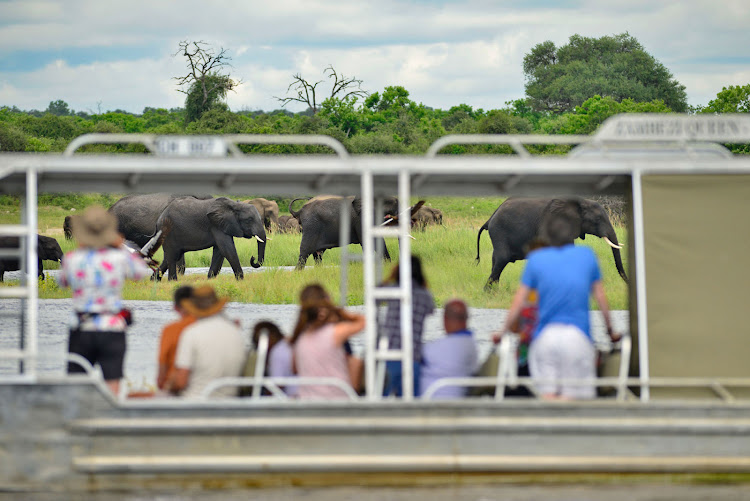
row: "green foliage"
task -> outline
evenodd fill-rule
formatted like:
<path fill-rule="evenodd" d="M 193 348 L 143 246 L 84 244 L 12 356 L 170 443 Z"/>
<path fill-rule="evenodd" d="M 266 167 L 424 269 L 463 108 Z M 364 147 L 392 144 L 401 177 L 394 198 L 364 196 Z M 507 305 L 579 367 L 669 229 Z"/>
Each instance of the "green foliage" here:
<path fill-rule="evenodd" d="M 226 97 L 228 90 L 232 89 L 235 84 L 233 80 L 228 76 L 215 73 L 209 73 L 202 79 L 194 81 L 188 89 L 185 104 L 185 123 L 188 124 L 200 118 L 204 113 L 215 108 L 227 110 L 229 109 L 223 101 Z"/>
<path fill-rule="evenodd" d="M 538 44 L 524 58 L 523 70 L 527 79 L 526 92 L 533 110 L 558 113 L 572 110 L 594 95 L 609 96 L 618 101 L 628 98 L 638 102 L 661 100 L 672 110 L 682 112 L 687 111 L 687 99 L 685 89 L 662 64 L 645 51 L 638 41 L 627 33 L 602 37 L 598 39 L 574 35 L 570 37 L 569 43 L 558 48 L 550 41 Z"/>
<path fill-rule="evenodd" d="M 19 152 L 26 151 L 29 141 L 29 139 L 22 129 L 10 123 L 4 122 L 0 122 L 0 151 L 13 152 Z"/>
<path fill-rule="evenodd" d="M 700 108 L 699 113 L 750 113 L 750 84 L 742 86 L 735 86 L 723 87 L 721 92 L 717 94 L 716 98 L 710 101 L 707 106 Z"/>
<path fill-rule="evenodd" d="M 68 116 L 73 114 L 68 105 L 65 101 L 61 100 L 50 102 L 46 112 L 56 116 Z"/>
<path fill-rule="evenodd" d="M 636 102 L 630 99 L 624 99 L 621 103 L 611 97 L 603 97 L 596 95 L 584 102 L 581 106 L 577 106 L 573 112 L 549 117 L 541 120 L 539 126 L 542 132 L 546 134 L 589 134 L 595 131 L 602 122 L 611 116 L 621 113 L 668 113 L 672 112 L 660 99 L 649 102 Z"/>

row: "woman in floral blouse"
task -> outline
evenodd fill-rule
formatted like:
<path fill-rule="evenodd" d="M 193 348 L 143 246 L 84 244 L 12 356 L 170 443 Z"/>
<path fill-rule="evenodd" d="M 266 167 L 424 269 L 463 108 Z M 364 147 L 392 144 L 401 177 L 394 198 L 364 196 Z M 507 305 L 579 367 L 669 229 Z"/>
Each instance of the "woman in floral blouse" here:
<path fill-rule="evenodd" d="M 130 252 L 123 247 L 123 239 L 117 230 L 117 219 L 102 207 L 94 206 L 85 210 L 81 216 L 72 219 L 73 236 L 78 242 L 79 248 L 65 255 L 59 280 L 60 286 L 71 288 L 73 293 L 73 315 L 71 319 L 68 351 L 82 356 L 93 365 L 99 363 L 106 383 L 114 394 L 118 396 L 120 379 L 123 375 L 123 365 L 126 346 L 125 333 L 130 315 L 123 307 L 121 292 L 126 279 L 139 280 L 149 275 L 150 269 L 138 255 Z M 68 373 L 80 373 L 86 370 L 78 364 L 68 362 Z"/>

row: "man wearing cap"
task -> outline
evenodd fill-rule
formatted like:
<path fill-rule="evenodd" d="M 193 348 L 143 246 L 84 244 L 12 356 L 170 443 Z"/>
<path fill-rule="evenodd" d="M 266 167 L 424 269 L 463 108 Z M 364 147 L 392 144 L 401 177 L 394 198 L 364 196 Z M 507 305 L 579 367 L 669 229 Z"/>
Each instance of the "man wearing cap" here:
<path fill-rule="evenodd" d="M 176 352 L 179 339 L 186 327 L 193 323 L 195 319 L 189 314 L 185 308 L 185 304 L 189 299 L 193 292 L 193 286 L 186 285 L 176 289 L 174 295 L 174 310 L 180 317 L 178 320 L 167 325 L 163 328 L 160 343 L 158 362 L 159 367 L 157 378 L 157 387 L 161 390 L 166 390 L 168 383 L 174 376 L 174 368 Z"/>
<path fill-rule="evenodd" d="M 71 320 L 68 351 L 83 357 L 92 365 L 99 363 L 105 382 L 116 396 L 119 391 L 119 382 L 123 375 L 123 365 L 126 346 L 125 332 L 128 324 L 129 312 L 123 308 L 121 293 L 126 279 L 138 280 L 150 275 L 150 270 L 143 260 L 123 247 L 123 239 L 117 230 L 117 219 L 103 207 L 93 206 L 86 209 L 81 216 L 72 219 L 72 232 L 80 247 L 65 255 L 58 280 L 61 286 L 72 289 L 74 314 Z M 74 362 L 68 362 L 68 373 L 83 373 L 87 369 Z"/>
<path fill-rule="evenodd" d="M 194 289 L 190 298 L 183 302 L 185 310 L 197 320 L 185 328 L 179 340 L 175 360 L 175 369 L 169 390 L 185 397 L 199 397 L 206 386 L 215 379 L 225 377 L 236 377 L 240 375 L 246 361 L 247 351 L 239 327 L 222 313 L 227 298 L 218 298 L 212 286 L 206 285 Z M 232 397 L 237 395 L 236 388 L 222 388 L 212 393 L 211 397 Z"/>

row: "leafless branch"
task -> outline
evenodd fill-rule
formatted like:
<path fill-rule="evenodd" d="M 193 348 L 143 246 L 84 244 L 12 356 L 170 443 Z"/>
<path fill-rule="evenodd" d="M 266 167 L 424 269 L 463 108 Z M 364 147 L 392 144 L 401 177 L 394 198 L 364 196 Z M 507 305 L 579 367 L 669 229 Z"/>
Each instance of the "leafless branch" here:
<path fill-rule="evenodd" d="M 287 95 L 291 90 L 297 93 L 296 97 L 279 97 L 275 96 L 273 97 L 282 103 L 282 107 L 293 101 L 300 102 L 307 105 L 314 113 L 318 113 L 317 90 L 317 86 L 324 81 L 321 80 L 314 83 L 310 83 L 299 74 L 294 74 L 292 83 L 287 87 Z M 333 85 L 331 89 L 330 98 L 337 97 L 345 99 L 353 95 L 357 97 L 365 97 L 369 94 L 361 88 L 362 80 L 351 77 L 345 77 L 342 73 L 340 76 L 330 64 L 324 71 L 325 75 L 333 79 Z M 356 89 L 351 88 L 356 85 Z"/>

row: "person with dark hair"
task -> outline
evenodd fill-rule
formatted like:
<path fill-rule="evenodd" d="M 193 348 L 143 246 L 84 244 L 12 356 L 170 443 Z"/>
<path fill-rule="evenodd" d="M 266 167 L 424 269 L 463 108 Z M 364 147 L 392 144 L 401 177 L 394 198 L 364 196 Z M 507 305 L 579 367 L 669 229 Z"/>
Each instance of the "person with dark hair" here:
<path fill-rule="evenodd" d="M 267 377 L 294 377 L 292 348 L 290 343 L 283 334 L 280 329 L 274 322 L 268 321 L 260 321 L 254 327 L 252 338 L 253 346 L 258 350 L 260 335 L 265 332 L 268 337 L 268 342 L 266 362 L 264 373 Z M 283 385 L 282 388 L 288 396 L 297 396 L 297 386 Z"/>
<path fill-rule="evenodd" d="M 414 395 L 418 396 L 420 392 L 419 386 L 423 328 L 426 317 L 434 312 L 434 300 L 428 289 L 419 257 L 412 255 L 411 260 L 412 298 L 412 334 Z M 387 309 L 383 330 L 389 341 L 389 350 L 400 350 L 402 345 L 400 300 L 386 300 Z M 384 391 L 385 396 L 391 395 L 402 396 L 403 391 L 402 380 L 402 369 L 400 361 L 386 361 L 386 381 Z M 399 280 L 399 266 L 397 265 L 393 270 L 387 282 L 398 286 Z"/>
<path fill-rule="evenodd" d="M 132 320 L 129 310 L 124 308 L 121 293 L 127 279 L 139 280 L 149 275 L 150 269 L 139 256 L 123 249 L 124 238 L 117 232 L 117 218 L 102 207 L 93 205 L 71 221 L 73 235 L 78 243 L 79 248 L 68 253 L 63 260 L 58 280 L 61 287 L 72 289 L 74 314 L 70 326 L 68 351 L 82 356 L 92 364 L 99 363 L 106 384 L 115 395 L 119 394 L 120 380 L 123 376 L 123 369 L 126 346 L 126 328 Z M 86 369 L 73 362 L 68 362 L 67 373 L 83 373 Z"/>
<path fill-rule="evenodd" d="M 449 378 L 470 377 L 475 373 L 478 367 L 478 358 L 476 345 L 472 333 L 468 328 L 468 307 L 462 300 L 455 299 L 445 303 L 443 319 L 446 336 L 429 342 L 423 346 L 422 351 L 420 386 L 423 392 L 433 383 L 442 378 Z M 459 386 L 449 386 L 438 389 L 434 394 L 434 398 L 460 398 L 466 395 L 468 388 Z"/>
<path fill-rule="evenodd" d="M 239 376 L 246 361 L 247 353 L 244 340 L 238 324 L 227 317 L 223 311 L 228 298 L 219 298 L 211 285 L 204 285 L 194 289 L 190 297 L 182 302 L 187 312 L 196 319 L 192 324 L 186 327 L 180 337 L 176 352 L 174 377 L 169 381 L 168 390 L 185 397 L 200 397 L 205 387 L 213 380 L 225 377 L 235 377 Z M 232 397 L 237 395 L 237 389 L 229 387 L 224 387 L 212 393 L 212 397 Z"/>
<path fill-rule="evenodd" d="M 167 325 L 163 328 L 160 340 L 158 363 L 157 387 L 161 390 L 166 390 L 171 384 L 175 369 L 174 364 L 178 343 L 181 335 L 184 329 L 195 321 L 195 318 L 189 314 L 185 308 L 184 302 L 192 297 L 193 289 L 191 286 L 181 286 L 176 289 L 174 293 L 174 309 L 180 317 L 178 320 Z"/>
<path fill-rule="evenodd" d="M 348 363 L 343 346 L 346 340 L 361 331 L 365 325 L 365 316 L 344 310 L 334 305 L 323 287 L 317 284 L 306 286 L 300 294 L 301 307 L 298 320 L 291 341 L 293 346 L 294 364 L 297 374 L 301 377 L 327 377 L 338 378 L 350 386 L 352 383 Z M 328 385 L 299 385 L 298 392 L 301 399 L 338 399 L 347 398 L 347 394 L 339 388 Z"/>
<path fill-rule="evenodd" d="M 616 342 L 621 336 L 613 331 L 609 309 L 596 256 L 588 247 L 574 246 L 573 241 L 580 234 L 581 222 L 579 205 L 574 199 L 561 202 L 541 223 L 540 238 L 550 246 L 530 252 L 521 280 L 521 284 L 513 299 L 502 330 L 495 336 L 496 341 L 514 325 L 531 291 L 536 289 L 538 296 L 538 321 L 532 335 L 528 358 L 531 376 L 538 391 L 545 399 L 584 399 L 595 398 L 595 385 L 560 383 L 560 379 L 594 380 L 596 376 L 596 353 L 589 327 L 589 296 L 593 295 L 601 310 L 610 338 Z"/>

